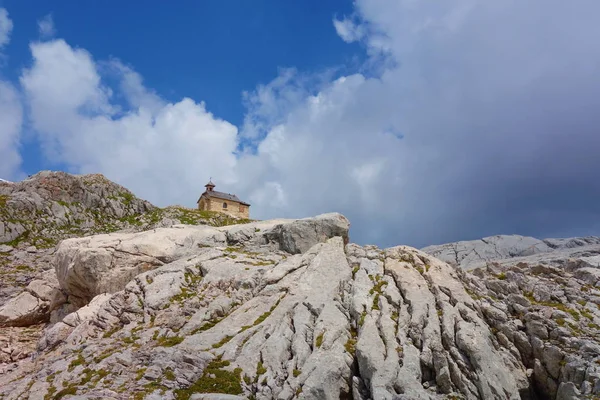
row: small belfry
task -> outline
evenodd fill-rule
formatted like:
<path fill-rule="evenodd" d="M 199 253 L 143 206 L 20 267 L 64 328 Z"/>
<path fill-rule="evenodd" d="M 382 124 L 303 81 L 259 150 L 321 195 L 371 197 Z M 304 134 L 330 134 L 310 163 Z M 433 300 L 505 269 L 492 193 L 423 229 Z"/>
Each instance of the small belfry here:
<path fill-rule="evenodd" d="M 213 190 L 216 186 L 212 181 L 212 176 L 205 186 L 206 190 L 201 195 L 197 202 L 198 209 L 204 211 L 214 211 L 219 212 L 236 217 L 249 219 L 249 212 L 250 204 L 241 200 L 235 195 Z"/>

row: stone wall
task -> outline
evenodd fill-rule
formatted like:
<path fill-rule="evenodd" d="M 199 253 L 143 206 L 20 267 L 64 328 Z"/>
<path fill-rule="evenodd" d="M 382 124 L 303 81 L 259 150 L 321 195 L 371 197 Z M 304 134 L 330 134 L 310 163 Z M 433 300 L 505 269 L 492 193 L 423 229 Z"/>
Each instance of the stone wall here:
<path fill-rule="evenodd" d="M 233 201 L 221 199 L 213 198 L 208 199 L 204 198 L 199 203 L 198 208 L 201 210 L 221 212 L 235 217 L 242 218 L 249 218 L 249 206 L 243 205 Z M 223 207 L 224 204 L 228 204 L 226 208 Z"/>

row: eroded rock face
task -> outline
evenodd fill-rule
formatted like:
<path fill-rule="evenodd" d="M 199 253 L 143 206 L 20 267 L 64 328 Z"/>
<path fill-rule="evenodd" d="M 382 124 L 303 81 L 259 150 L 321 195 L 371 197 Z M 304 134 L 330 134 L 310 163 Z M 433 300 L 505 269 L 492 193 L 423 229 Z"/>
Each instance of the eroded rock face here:
<path fill-rule="evenodd" d="M 107 224 L 113 224 L 119 220 L 140 215 L 155 208 L 149 202 L 139 199 L 125 188 L 110 181 L 101 175 L 73 175 L 62 172 L 43 171 L 23 181 L 14 183 L 0 182 L 0 243 L 11 242 L 15 244 L 26 241 L 37 246 L 52 245 L 59 239 L 75 235 L 81 235 L 87 232 L 104 231 Z"/>
<path fill-rule="evenodd" d="M 0 181 L 0 278 L 0 307 L 23 290 L 32 280 L 39 279 L 43 272 L 53 268 L 52 261 L 57 244 L 63 239 L 115 232 L 141 232 L 157 228 L 170 227 L 178 224 L 220 226 L 249 222 L 218 213 L 201 211 L 178 206 L 172 206 L 162 209 L 138 198 L 125 188 L 99 174 L 83 175 L 74 175 L 61 172 L 43 171 L 19 182 Z M 32 305 L 33 297 L 20 298 L 23 306 Z"/>
<path fill-rule="evenodd" d="M 272 239 L 292 225 L 290 232 L 297 232 L 296 221 L 279 222 L 248 230 L 238 226 L 228 237 L 236 236 L 237 245 L 217 242 L 203 246 L 191 246 L 195 251 L 133 277 L 120 292 L 98 296 L 87 306 L 47 329 L 40 342 L 38 358 L 26 366 L 31 373 L 0 390 L 9 399 L 28 393 L 43 396 L 49 392 L 74 391 L 85 398 L 125 398 L 119 393 L 149 398 L 207 398 L 312 399 L 437 399 L 450 395 L 473 399 L 517 399 L 531 387 L 519 351 L 491 331 L 480 301 L 473 299 L 465 288 L 460 271 L 417 250 L 403 246 L 385 250 L 344 244 L 347 231 L 328 239 L 315 235 L 309 250 L 296 253 L 310 235 L 300 234 L 301 245 L 286 245 Z M 82 374 L 88 374 L 90 384 L 80 384 Z M 329 224 L 333 216 L 314 219 Z M 506 321 L 509 317 L 499 313 L 488 313 Z M 301 227 L 314 227 L 302 220 Z M 121 261 L 113 257 L 115 266 Z"/>
<path fill-rule="evenodd" d="M 580 258 L 540 263 L 511 258 L 467 273 L 421 251 L 403 245 L 387 249 L 347 244 L 349 222 L 337 213 L 300 220 L 276 220 L 221 227 L 175 225 L 141 232 L 123 232 L 63 241 L 54 255 L 57 276 L 32 281 L 26 291 L 9 307 L 0 308 L 0 317 L 13 309 L 13 320 L 48 321 L 35 350 L 30 340 L 23 349 L 15 346 L 14 334 L 7 339 L 7 351 L 0 352 L 0 398 L 48 398 L 72 394 L 81 399 L 297 399 L 573 399 L 600 395 L 600 291 L 596 287 L 599 276 L 590 259 L 596 255 L 588 252 Z"/>
<path fill-rule="evenodd" d="M 50 270 L 42 274 L 39 279 L 32 280 L 24 291 L 0 307 L 0 326 L 27 326 L 49 321 L 50 312 L 66 302 L 66 297 L 60 288 L 54 271 Z"/>
<path fill-rule="evenodd" d="M 123 289 L 130 280 L 141 273 L 195 253 L 203 246 L 219 245 L 223 246 L 227 243 L 225 235 L 213 228 L 202 226 L 177 226 L 172 228 L 164 228 L 138 233 L 117 233 L 65 240 L 60 244 L 56 253 L 56 272 L 60 285 L 69 296 L 69 301 L 79 306 L 85 305 L 95 296 L 102 293 L 113 293 Z"/>
<path fill-rule="evenodd" d="M 516 235 L 499 235 L 471 241 L 463 241 L 439 245 L 427 246 L 421 250 L 451 264 L 459 266 L 465 269 L 471 269 L 484 266 L 489 262 L 503 260 L 509 262 L 516 261 L 537 261 L 553 259 L 560 260 L 565 260 L 569 258 L 575 258 L 586 253 L 593 255 L 600 255 L 600 237 L 588 237 L 561 239 L 546 239 L 542 240 L 531 237 Z M 600 266 L 600 257 L 592 263 Z M 517 258 L 526 258 L 521 260 Z"/>
<path fill-rule="evenodd" d="M 169 228 L 161 228 L 138 233 L 117 233 L 65 240 L 60 244 L 56 253 L 56 271 L 61 288 L 69 295 L 69 301 L 78 306 L 83 306 L 96 295 L 103 293 L 113 293 L 123 289 L 128 282 L 138 274 L 195 254 L 202 248 L 245 243 L 249 244 L 270 246 L 293 254 L 305 251 L 316 244 L 336 236 L 348 238 L 349 221 L 341 215 L 333 213 L 300 220 L 275 221 L 258 223 L 232 227 L 216 228 L 205 226 L 193 226 L 179 225 Z"/>

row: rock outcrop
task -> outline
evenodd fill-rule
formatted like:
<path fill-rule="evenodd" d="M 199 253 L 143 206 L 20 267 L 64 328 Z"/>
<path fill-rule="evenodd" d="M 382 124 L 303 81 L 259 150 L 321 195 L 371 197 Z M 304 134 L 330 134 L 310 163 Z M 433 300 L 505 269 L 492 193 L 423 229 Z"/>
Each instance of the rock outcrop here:
<path fill-rule="evenodd" d="M 61 172 L 43 171 L 23 181 L 14 183 L 0 182 L 0 243 L 7 243 L 13 246 L 25 241 L 38 247 L 52 247 L 61 238 L 101 232 L 112 229 L 118 229 L 117 220 L 124 222 L 128 219 L 149 212 L 155 208 L 151 204 L 134 196 L 129 190 L 108 180 L 101 175 L 73 175 Z"/>
<path fill-rule="evenodd" d="M 63 239 L 115 232 L 140 232 L 163 227 L 170 227 L 178 224 L 214 226 L 219 227 L 248 221 L 213 212 L 205 212 L 178 206 L 173 206 L 162 209 L 136 197 L 130 191 L 98 174 L 88 175 L 73 175 L 61 172 L 43 171 L 21 182 L 0 181 L 0 325 L 30 323 L 28 317 L 19 322 L 18 313 L 32 314 L 33 311 L 46 309 L 47 302 L 38 296 L 35 288 L 31 287 L 21 294 L 18 304 L 6 305 L 8 299 L 20 293 L 34 280 L 44 280 L 44 272 L 52 269 L 57 244 Z M 33 320 L 47 320 L 48 312 L 40 312 Z M 41 285 L 52 285 L 52 281 Z"/>
<path fill-rule="evenodd" d="M 349 243 L 349 220 L 336 213 L 298 220 L 234 221 L 189 210 L 172 208 L 150 210 L 123 224 L 121 231 L 62 240 L 55 248 L 37 249 L 23 243 L 0 248 L 10 263 L 42 257 L 48 267 L 42 268 L 0 307 L 0 399 L 201 399 L 224 400 L 251 399 L 547 399 L 568 400 L 600 397 L 600 272 L 596 238 L 549 240 L 498 238 L 475 244 L 451 244 L 425 249 L 439 257 L 403 245 L 386 249 Z"/>
<path fill-rule="evenodd" d="M 430 399 L 461 395 L 467 398 L 517 398 L 531 389 L 525 367 L 517 353 L 502 345 L 491 330 L 479 305 L 466 291 L 458 270 L 413 248 L 399 247 L 384 250 L 347 244 L 348 220 L 337 214 L 303 220 L 269 224 L 263 229 L 255 227 L 240 236 L 243 226 L 233 228 L 223 236 L 238 239 L 237 245 L 213 239 L 198 246 L 192 239 L 188 248 L 152 270 L 138 274 L 121 290 L 110 295 L 100 294 L 87 305 L 46 330 L 39 344 L 40 357 L 29 365 L 29 376 L 8 385 L 8 399 L 26 394 L 69 393 L 108 398 L 127 398 L 121 392 L 142 397 L 189 399 L 195 393 L 219 393 L 259 399 L 313 399 L 366 398 Z M 90 243 L 105 245 L 111 234 L 87 239 L 64 241 L 65 250 L 78 247 L 87 254 L 84 265 L 98 265 L 99 261 L 118 271 L 121 262 L 90 249 Z M 82 288 L 59 278 L 67 291 Z M 57 251 L 57 271 L 62 271 L 62 257 Z M 165 238 L 163 230 L 145 234 Z M 312 235 L 315 230 L 336 236 Z M 112 279 L 108 270 L 102 269 L 107 279 Z M 134 235 L 129 240 L 145 241 Z M 309 249 L 298 253 L 302 245 Z"/>
<path fill-rule="evenodd" d="M 441 260 L 465 269 L 471 269 L 484 266 L 491 261 L 504 260 L 524 257 L 539 256 L 528 260 L 546 260 L 550 258 L 555 258 L 559 260 L 581 256 L 600 255 L 600 237 L 586 237 L 559 239 L 546 239 L 542 240 L 531 237 L 516 235 L 498 235 L 477 240 L 457 242 L 439 245 L 427 246 L 421 250 Z M 595 263 L 600 267 L 600 257 Z"/>

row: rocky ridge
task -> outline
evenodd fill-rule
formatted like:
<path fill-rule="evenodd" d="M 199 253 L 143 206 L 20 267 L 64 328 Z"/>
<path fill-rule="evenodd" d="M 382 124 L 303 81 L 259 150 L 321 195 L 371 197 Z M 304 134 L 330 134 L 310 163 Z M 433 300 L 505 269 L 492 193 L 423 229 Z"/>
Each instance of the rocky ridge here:
<path fill-rule="evenodd" d="M 124 231 L 62 240 L 49 256 L 51 268 L 37 276 L 26 289 L 0 307 L 0 324 L 28 326 L 3 328 L 2 335 L 17 337 L 19 333 L 35 339 L 0 356 L 0 398 L 9 399 L 335 399 L 600 399 L 600 270 L 594 263 L 597 252 L 562 240 L 554 251 L 536 251 L 529 255 L 499 249 L 485 265 L 465 271 L 420 250 L 404 246 L 385 249 L 348 243 L 349 220 L 335 213 L 299 220 L 259 221 L 227 226 L 196 226 L 162 221 L 159 226 L 128 226 Z M 41 314 L 46 324 L 33 326 Z"/>
<path fill-rule="evenodd" d="M 588 258 L 590 263 L 600 267 L 600 258 L 589 258 L 600 256 L 600 237 L 591 236 L 560 239 L 538 239 L 531 237 L 516 235 L 498 235 L 477 240 L 456 242 L 439 245 L 427 246 L 421 250 L 441 260 L 465 269 L 471 269 L 483 266 L 492 261 L 506 260 L 521 261 L 516 258 L 531 262 L 543 261 L 551 259 L 562 260 L 570 258 Z"/>
<path fill-rule="evenodd" d="M 200 211 L 178 206 L 159 208 L 133 195 L 130 191 L 99 174 L 87 175 L 73 175 L 62 172 L 43 171 L 21 182 L 0 181 L 0 278 L 0 307 L 10 297 L 23 289 L 47 270 L 51 270 L 56 246 L 62 239 L 121 231 L 137 232 L 162 227 L 168 227 L 177 224 L 222 226 L 246 221 L 220 214 Z M 38 294 L 35 289 L 29 292 L 33 297 Z"/>
<path fill-rule="evenodd" d="M 110 181 L 100 174 L 84 175 L 73 175 L 61 172 L 42 171 L 21 182 L 0 181 L 0 327 L 4 326 L 0 331 L 0 363 L 20 360 L 28 356 L 34 348 L 43 325 L 34 326 L 30 324 L 49 322 L 52 303 L 49 299 L 59 292 L 53 264 L 57 245 L 63 239 L 118 231 L 137 232 L 184 223 L 190 225 L 223 226 L 247 221 L 216 213 L 204 212 L 179 206 L 160 208 L 138 198 L 125 188 Z M 5 327 L 15 325 L 30 326 L 23 330 Z M 11 304 L 5 304 L 13 296 Z"/>

